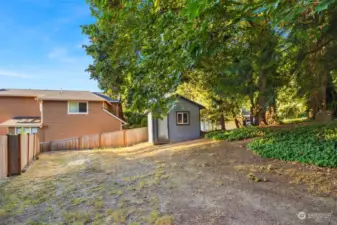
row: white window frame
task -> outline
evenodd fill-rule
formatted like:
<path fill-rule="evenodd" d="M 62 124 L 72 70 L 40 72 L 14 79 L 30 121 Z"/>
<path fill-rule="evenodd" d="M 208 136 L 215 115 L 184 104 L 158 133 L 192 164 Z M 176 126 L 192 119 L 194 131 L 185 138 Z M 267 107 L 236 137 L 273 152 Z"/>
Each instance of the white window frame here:
<path fill-rule="evenodd" d="M 68 101 L 67 105 L 68 107 L 68 114 L 74 115 L 83 114 L 81 115 L 85 114 L 84 115 L 89 113 L 89 102 L 87 101 Z M 84 112 L 71 112 L 69 111 L 70 107 L 69 108 L 70 103 L 78 103 L 76 104 L 82 103 L 86 103 L 87 107 L 87 112 L 83 113 Z"/>
<path fill-rule="evenodd" d="M 190 112 L 188 111 L 177 111 L 176 114 L 176 124 L 179 125 L 190 125 Z M 181 115 L 182 117 L 182 121 L 180 124 L 178 121 L 178 115 Z M 184 122 L 184 114 L 188 115 L 187 116 L 187 122 Z"/>

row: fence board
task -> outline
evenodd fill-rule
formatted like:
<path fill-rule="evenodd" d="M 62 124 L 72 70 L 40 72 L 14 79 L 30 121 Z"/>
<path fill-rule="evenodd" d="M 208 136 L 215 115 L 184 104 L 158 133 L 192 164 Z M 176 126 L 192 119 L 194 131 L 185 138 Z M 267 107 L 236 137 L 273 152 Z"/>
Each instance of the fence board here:
<path fill-rule="evenodd" d="M 41 142 L 40 145 L 40 152 L 47 152 L 51 150 L 50 143 L 51 142 Z"/>
<path fill-rule="evenodd" d="M 35 157 L 34 152 L 34 135 L 28 135 L 29 141 L 29 161 L 32 161 L 34 158 Z"/>
<path fill-rule="evenodd" d="M 26 134 L 21 134 L 20 141 L 21 139 L 20 143 L 21 153 L 21 168 L 23 168 L 27 166 L 29 162 L 28 155 L 28 135 Z"/>
<path fill-rule="evenodd" d="M 51 149 L 52 151 L 63 150 L 77 150 L 79 145 L 79 139 L 77 136 L 76 138 L 72 138 L 63 140 L 52 141 L 51 144 Z"/>
<path fill-rule="evenodd" d="M 143 127 L 145 128 L 138 128 L 134 129 L 126 130 L 126 145 L 128 146 L 136 144 L 147 141 L 148 139 L 148 132 L 147 127 Z"/>
<path fill-rule="evenodd" d="M 81 142 L 80 149 L 90 149 L 99 148 L 100 146 L 100 134 L 96 134 L 92 135 L 87 135 L 79 137 L 81 138 L 80 144 Z"/>
<path fill-rule="evenodd" d="M 100 148 L 117 147 L 128 146 L 148 141 L 148 131 L 147 126 L 143 128 L 138 128 L 134 129 L 111 132 L 99 134 L 85 135 L 84 136 L 67 139 L 48 142 L 40 143 L 40 147 L 42 152 L 50 151 L 65 150 L 91 149 Z"/>
<path fill-rule="evenodd" d="M 33 159 L 40 151 L 40 144 L 37 135 L 19 134 L 21 135 L 14 135 L 0 136 L 0 180 L 8 176 L 15 175 L 20 175 L 22 171 Z"/>
<path fill-rule="evenodd" d="M 124 146 L 124 131 L 115 131 L 117 132 L 102 133 L 101 135 L 101 139 L 102 147 L 119 147 Z"/>
<path fill-rule="evenodd" d="M 7 136 L 0 136 L 0 180 L 6 178 L 8 173 L 8 165 L 7 161 L 8 159 L 7 138 L 8 140 Z"/>
<path fill-rule="evenodd" d="M 20 147 L 20 135 L 8 135 L 8 150 L 9 148 L 8 155 L 8 174 L 9 176 L 13 175 L 17 175 L 21 174 L 21 159 L 20 154 L 21 156 Z"/>
<path fill-rule="evenodd" d="M 38 135 L 34 135 L 35 139 L 34 138 L 35 144 L 34 143 L 35 149 L 34 147 L 35 150 L 35 155 L 36 157 L 39 153 L 40 155 L 40 151 L 39 136 Z"/>

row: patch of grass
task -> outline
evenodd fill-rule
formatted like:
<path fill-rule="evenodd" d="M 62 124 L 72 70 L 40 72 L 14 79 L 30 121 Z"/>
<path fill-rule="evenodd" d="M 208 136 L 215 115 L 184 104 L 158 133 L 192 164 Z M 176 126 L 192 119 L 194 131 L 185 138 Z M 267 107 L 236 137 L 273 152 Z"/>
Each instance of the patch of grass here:
<path fill-rule="evenodd" d="M 53 212 L 53 208 L 50 206 L 49 206 L 45 208 L 45 212 L 48 213 L 52 213 Z"/>
<path fill-rule="evenodd" d="M 133 222 L 129 225 L 140 225 L 140 223 L 138 222 Z"/>
<path fill-rule="evenodd" d="M 94 204 L 95 208 L 99 209 L 103 208 L 104 205 L 103 198 L 102 196 L 100 197 L 96 200 Z"/>
<path fill-rule="evenodd" d="M 102 193 L 105 189 L 103 185 L 98 185 L 93 187 L 87 192 L 92 193 Z"/>
<path fill-rule="evenodd" d="M 75 205 L 79 205 L 87 200 L 84 198 L 75 198 L 71 200 L 72 204 Z"/>
<path fill-rule="evenodd" d="M 36 221 L 30 219 L 27 223 L 27 225 L 43 225 L 46 223 L 43 223 Z"/>
<path fill-rule="evenodd" d="M 112 189 L 109 191 L 110 195 L 116 195 L 118 197 L 122 195 L 123 195 L 123 190 L 119 189 Z"/>
<path fill-rule="evenodd" d="M 284 131 L 271 133 L 262 138 L 256 139 L 249 143 L 248 147 L 261 156 L 267 158 L 279 159 L 287 161 L 294 161 L 316 165 L 322 167 L 337 167 L 337 124 L 330 124 L 328 125 L 320 125 L 300 127 L 295 128 L 290 131 Z"/>
<path fill-rule="evenodd" d="M 98 213 L 94 216 L 96 217 L 94 219 L 92 225 L 99 225 L 103 224 L 103 221 L 102 220 L 104 219 L 104 215 L 100 213 Z"/>
<path fill-rule="evenodd" d="M 126 205 L 127 201 L 127 200 L 123 198 L 123 199 L 120 200 L 117 205 L 119 207 L 117 208 L 122 208 Z"/>
<path fill-rule="evenodd" d="M 139 191 L 143 189 L 145 186 L 146 188 L 147 183 L 144 181 L 140 181 L 136 189 Z"/>
<path fill-rule="evenodd" d="M 8 212 L 6 210 L 2 209 L 0 209 L 0 217 L 5 216 L 6 216 Z"/>
<path fill-rule="evenodd" d="M 12 181 L 3 183 L 0 187 L 0 197 L 1 195 L 0 208 L 3 214 L 4 213 L 12 215 L 18 215 L 23 213 L 27 208 L 39 206 L 38 205 L 45 202 L 50 199 L 50 195 L 55 191 L 56 187 L 53 182 L 49 179 L 39 180 L 26 180 L 21 177 L 19 177 Z M 23 192 L 22 187 L 25 187 Z"/>
<path fill-rule="evenodd" d="M 149 219 L 149 222 L 152 223 L 156 222 L 159 217 L 159 211 L 157 210 L 155 210 L 151 212 L 148 219 Z"/>
<path fill-rule="evenodd" d="M 252 126 L 247 126 L 249 127 L 245 127 L 232 130 L 228 131 L 219 131 L 211 132 L 206 134 L 205 137 L 209 139 L 220 140 L 235 141 L 240 140 L 244 140 L 249 138 L 260 137 L 265 135 L 271 133 L 271 129 L 269 128 L 263 128 Z"/>
<path fill-rule="evenodd" d="M 149 203 L 151 207 L 154 207 L 158 205 L 159 201 L 158 197 L 153 196 L 152 198 L 151 196 Z"/>
<path fill-rule="evenodd" d="M 162 217 L 157 219 L 155 223 L 155 225 L 172 225 L 173 223 L 173 217 L 169 216 L 164 216 Z"/>
<path fill-rule="evenodd" d="M 126 221 L 127 216 L 128 216 L 126 211 L 123 209 L 120 209 L 113 211 L 110 213 L 114 221 L 114 222 L 121 223 L 125 223 Z"/>
<path fill-rule="evenodd" d="M 67 211 L 62 213 L 63 221 L 67 224 L 72 224 L 74 223 L 79 224 L 83 224 L 87 223 L 90 219 L 89 213 L 88 215 L 87 213 L 80 211 Z"/>

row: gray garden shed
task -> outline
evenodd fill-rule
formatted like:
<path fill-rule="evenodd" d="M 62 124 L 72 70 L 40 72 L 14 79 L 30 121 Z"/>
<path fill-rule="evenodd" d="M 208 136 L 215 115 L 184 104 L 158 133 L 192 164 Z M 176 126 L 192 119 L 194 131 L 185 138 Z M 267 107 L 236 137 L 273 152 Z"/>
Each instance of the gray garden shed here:
<path fill-rule="evenodd" d="M 200 138 L 201 134 L 200 125 L 200 109 L 204 109 L 205 107 L 182 96 L 179 96 L 178 99 L 179 99 L 174 108 L 162 119 L 157 119 L 153 118 L 151 113 L 148 114 L 148 122 L 149 142 L 155 144 L 160 144 L 177 142 L 191 140 Z"/>

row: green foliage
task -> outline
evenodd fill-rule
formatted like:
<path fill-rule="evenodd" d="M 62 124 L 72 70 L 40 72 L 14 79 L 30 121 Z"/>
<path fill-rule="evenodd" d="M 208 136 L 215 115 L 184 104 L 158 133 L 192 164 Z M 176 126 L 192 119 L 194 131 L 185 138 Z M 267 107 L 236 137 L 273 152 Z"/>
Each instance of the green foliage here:
<path fill-rule="evenodd" d="M 141 127 L 147 127 L 147 114 L 135 113 L 130 110 L 125 110 L 124 113 L 125 118 L 128 123 L 125 127 L 125 128 L 129 129 Z"/>
<path fill-rule="evenodd" d="M 184 1 L 177 0 L 173 1 L 140 1 L 136 0 L 124 1 L 112 1 L 87 0 L 97 23 L 83 26 L 83 33 L 89 36 L 91 43 L 85 47 L 87 53 L 93 57 L 93 62 L 88 69 L 92 78 L 98 80 L 101 88 L 106 91 L 110 89 L 122 94 L 122 100 L 131 111 L 141 113 L 148 109 L 153 112 L 167 112 L 170 108 L 170 103 L 174 102 L 175 98 L 163 97 L 175 92 L 182 79 L 182 72 L 191 65 L 189 51 L 186 51 L 188 40 L 194 40 L 194 34 L 183 28 L 189 24 L 186 18 L 182 18 L 178 13 L 183 6 Z"/>
<path fill-rule="evenodd" d="M 271 132 L 270 128 L 261 128 L 253 126 L 247 126 L 249 127 L 245 127 L 232 130 L 228 131 L 217 131 L 211 132 L 206 134 L 205 137 L 209 139 L 220 140 L 234 141 L 263 136 Z"/>
<path fill-rule="evenodd" d="M 230 113 L 235 117 L 241 106 L 248 102 L 253 114 L 261 121 L 266 122 L 265 113 L 268 109 L 275 109 L 278 100 L 286 107 L 280 107 L 280 112 L 284 117 L 304 111 L 307 105 L 318 110 L 327 107 L 336 109 L 337 101 L 331 75 L 336 70 L 337 34 L 337 2 L 332 0 L 312 1 L 281 1 L 277 0 L 265 1 L 173 0 L 159 0 L 147 1 L 131 0 L 127 1 L 87 0 L 96 23 L 82 26 L 83 33 L 89 37 L 91 43 L 85 47 L 87 54 L 93 57 L 93 62 L 87 70 L 104 91 L 121 94 L 123 102 L 132 112 L 142 113 L 146 110 L 152 111 L 155 118 L 169 111 L 175 103 L 174 94 L 182 84 L 187 83 L 208 93 L 211 107 L 210 114 L 217 116 Z M 294 87 L 290 95 L 286 87 L 293 83 Z M 326 105 L 322 99 L 329 99 Z M 323 89 L 327 85 L 327 92 Z"/>
<path fill-rule="evenodd" d="M 328 125 L 298 127 L 290 131 L 284 131 L 272 133 L 267 135 L 262 138 L 254 139 L 248 146 L 256 153 L 263 157 L 270 158 L 279 159 L 287 161 L 294 161 L 312 164 L 323 167 L 337 167 L 337 151 L 336 147 L 337 141 L 337 126 L 335 123 Z"/>
<path fill-rule="evenodd" d="M 291 80 L 289 85 L 286 86 L 279 89 L 277 99 L 277 112 L 278 116 L 280 119 L 287 118 L 295 118 L 300 116 L 301 114 L 306 113 L 307 109 L 306 100 L 303 96 L 299 97 L 298 94 L 298 84 L 293 80 Z"/>
<path fill-rule="evenodd" d="M 284 124 L 294 124 L 306 122 L 310 121 L 311 120 L 307 117 L 300 117 L 300 118 L 284 119 L 279 123 Z"/>

